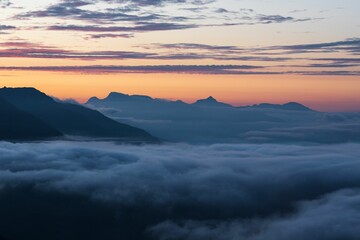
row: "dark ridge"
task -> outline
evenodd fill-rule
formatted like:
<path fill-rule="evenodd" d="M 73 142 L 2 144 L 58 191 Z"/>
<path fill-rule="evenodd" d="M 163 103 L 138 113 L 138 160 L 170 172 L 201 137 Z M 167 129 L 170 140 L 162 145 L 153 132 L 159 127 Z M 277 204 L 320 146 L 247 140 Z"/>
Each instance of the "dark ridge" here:
<path fill-rule="evenodd" d="M 210 96 L 208 98 L 204 99 L 197 100 L 193 105 L 203 106 L 208 107 L 233 107 L 232 105 L 224 103 L 217 101 L 214 97 Z"/>
<path fill-rule="evenodd" d="M 5 100 L 0 97 L 0 140 L 37 140 L 50 138 L 62 136 L 61 132 L 50 126 L 41 120 L 30 114 L 20 110 Z"/>
<path fill-rule="evenodd" d="M 282 104 L 276 104 L 264 103 L 248 106 L 246 107 L 249 108 L 255 108 L 272 109 L 284 110 L 299 111 L 313 111 L 313 110 L 299 103 L 295 102 L 288 102 L 290 103 Z"/>
<path fill-rule="evenodd" d="M 235 107 L 230 104 L 225 103 L 217 101 L 213 96 L 209 96 L 208 98 L 204 99 L 200 99 L 193 103 L 194 104 L 189 104 L 185 103 L 180 100 L 175 101 L 169 100 L 159 99 L 155 99 L 148 96 L 142 95 L 130 95 L 122 93 L 115 92 L 111 92 L 106 98 L 102 99 L 96 98 L 98 97 L 93 97 L 88 100 L 86 104 L 91 104 L 95 105 L 105 103 L 123 103 L 127 102 L 136 103 L 140 103 L 157 104 L 161 102 L 174 103 L 180 103 L 184 105 L 202 107 Z M 285 104 L 280 104 L 262 103 L 248 106 L 240 107 L 238 108 L 252 108 L 273 109 L 283 110 L 298 111 L 315 111 L 299 103 L 295 102 L 289 102 Z M 156 107 L 155 105 L 151 107 Z"/>
<path fill-rule="evenodd" d="M 120 138 L 126 140 L 157 141 L 153 136 L 143 130 L 125 124 L 119 123 L 103 115 L 97 111 L 78 105 L 67 103 L 60 103 L 43 93 L 33 88 L 2 88 L 0 91 L 0 96 L 12 104 L 19 109 L 32 115 L 43 121 L 67 135 L 71 135 L 88 137 L 111 138 Z"/>

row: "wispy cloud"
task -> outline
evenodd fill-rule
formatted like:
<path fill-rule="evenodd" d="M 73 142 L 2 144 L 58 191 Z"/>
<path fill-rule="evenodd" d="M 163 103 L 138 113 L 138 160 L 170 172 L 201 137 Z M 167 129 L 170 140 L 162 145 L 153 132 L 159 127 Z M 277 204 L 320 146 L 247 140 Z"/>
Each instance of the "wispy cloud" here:
<path fill-rule="evenodd" d="M 133 38 L 134 36 L 134 34 L 129 34 L 123 33 L 125 34 L 118 34 L 106 33 L 104 34 L 91 34 L 86 36 L 85 38 L 95 39 L 110 38 Z"/>
<path fill-rule="evenodd" d="M 13 3 L 9 0 L 0 0 L 0 8 L 6 8 L 11 6 L 12 4 Z"/>
<path fill-rule="evenodd" d="M 351 55 L 356 56 L 355 49 L 359 47 L 359 39 L 352 39 L 343 41 L 324 43 L 294 45 L 274 46 L 259 48 L 251 48 L 227 45 L 215 45 L 188 43 L 154 44 L 136 46 L 139 51 L 80 51 L 63 49 L 38 43 L 34 43 L 19 39 L 0 43 L 0 58 L 32 58 L 55 59 L 77 59 L 85 61 L 104 60 L 124 60 L 139 59 L 148 61 L 155 60 L 183 61 L 180 64 L 149 64 L 141 66 L 108 65 L 104 66 L 98 65 L 88 65 L 65 67 L 54 67 L 50 66 L 44 67 L 29 66 L 28 70 L 107 72 L 166 72 L 212 74 L 290 74 L 313 75 L 332 75 L 355 76 L 359 75 L 360 60 L 355 57 L 325 57 L 334 52 L 343 52 L 342 56 Z M 104 38 L 129 38 L 134 36 L 126 34 L 111 34 L 101 32 L 96 34 L 90 34 L 86 37 L 95 39 Z M 191 60 L 206 60 L 217 61 L 213 64 L 187 64 Z M 319 57 L 307 57 L 302 55 L 306 51 L 317 52 Z M 2 69 L 23 70 L 27 67 L 4 67 Z M 252 69 L 252 71 L 238 71 L 241 69 Z M 346 71 L 335 69 L 346 68 Z M 266 67 L 266 71 L 258 70 Z M 300 64 L 294 64 L 299 61 L 303 62 Z M 248 62 L 251 64 L 242 64 Z"/>
<path fill-rule="evenodd" d="M 51 5 L 44 9 L 31 11 L 19 14 L 15 17 L 16 19 L 47 18 L 51 18 L 69 20 L 76 20 L 93 24 L 89 25 L 80 24 L 47 26 L 47 30 L 69 30 L 82 32 L 85 31 L 103 32 L 120 31 L 137 32 L 152 31 L 161 31 L 193 28 L 215 26 L 223 26 L 264 24 L 305 21 L 312 20 L 311 18 L 303 18 L 299 19 L 291 16 L 273 15 L 269 15 L 258 13 L 251 9 L 242 9 L 231 11 L 224 9 L 209 7 L 214 1 L 186 0 L 154 0 L 130 1 L 85 1 L 87 0 L 77 1 L 72 0 L 68 1 L 62 1 Z M 169 14 L 159 10 L 165 6 L 171 5 L 177 9 L 176 13 Z M 98 3 L 105 4 L 109 4 L 109 6 L 104 8 L 95 7 Z M 183 10 L 197 13 L 191 15 L 183 13 Z M 117 23 L 123 23 L 121 27 Z M 124 27 L 124 23 L 128 25 Z"/>
<path fill-rule="evenodd" d="M 72 72 L 80 72 L 96 74 L 107 73 L 179 73 L 202 74 L 237 74 L 241 75 L 256 74 L 277 74 L 272 72 L 250 71 L 263 68 L 262 66 L 240 65 L 172 65 L 132 66 L 110 65 L 89 65 L 87 66 L 32 66 L 28 67 L 2 66 L 1 65 L 0 70 L 15 70 L 38 71 L 49 71 Z"/>
<path fill-rule="evenodd" d="M 354 39 L 349 39 L 342 41 L 331 42 L 317 43 L 306 44 L 292 45 L 276 46 L 268 48 L 268 50 L 278 50 L 287 51 L 284 53 L 288 54 L 311 53 L 327 53 L 342 52 L 346 52 L 354 54 L 359 54 L 360 52 L 360 38 L 352 38 Z"/>
<path fill-rule="evenodd" d="M 354 71 L 350 70 L 346 71 L 324 71 L 320 70 L 306 71 L 305 70 L 299 71 L 275 71 L 263 66 L 249 65 L 142 65 L 138 66 L 118 65 L 88 65 L 84 66 L 28 66 L 24 67 L 12 66 L 1 66 L 0 70 L 11 70 L 34 71 L 72 72 L 78 72 L 90 74 L 119 73 L 144 73 L 148 74 L 153 73 L 164 73 L 197 74 L 226 75 L 302 75 L 335 76 L 360 76 L 360 71 Z M 265 71 L 260 69 L 266 69 Z"/>
<path fill-rule="evenodd" d="M 7 30 L 12 30 L 17 28 L 15 26 L 5 25 L 0 25 L 0 31 Z"/>
<path fill-rule="evenodd" d="M 68 31 L 91 32 L 140 32 L 161 31 L 174 30 L 195 28 L 199 26 L 192 24 L 187 24 L 165 23 L 155 23 L 143 22 L 139 22 L 134 26 L 109 26 L 87 25 L 58 25 L 50 26 L 46 28 L 47 30 L 64 31 Z"/>

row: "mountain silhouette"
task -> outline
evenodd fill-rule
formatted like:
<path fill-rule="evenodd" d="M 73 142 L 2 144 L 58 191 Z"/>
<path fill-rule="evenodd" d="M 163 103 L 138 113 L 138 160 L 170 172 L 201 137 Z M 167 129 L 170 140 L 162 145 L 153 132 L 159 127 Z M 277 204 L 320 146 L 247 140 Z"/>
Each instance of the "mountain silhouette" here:
<path fill-rule="evenodd" d="M 0 123 L 0 140 L 33 140 L 49 138 L 62 136 L 62 133 L 39 119 L 30 114 L 20 110 L 5 100 L 0 97 L 0 116 L 1 114 Z"/>
<path fill-rule="evenodd" d="M 184 103 L 183 101 L 179 100 L 171 101 L 173 100 L 160 99 L 152 98 L 148 96 L 144 95 L 130 95 L 122 93 L 112 92 L 105 98 L 101 99 L 96 97 L 92 97 L 87 101 L 86 105 L 96 105 L 94 106 L 103 105 L 105 108 L 107 104 L 116 105 L 120 105 L 125 108 L 130 105 L 133 107 L 140 107 L 153 108 L 152 110 L 160 109 L 164 107 L 172 107 L 186 106 L 189 110 L 191 106 L 198 107 L 233 107 L 231 108 L 269 109 L 287 110 L 294 111 L 313 111 L 313 110 L 299 103 L 295 102 L 290 102 L 283 104 L 278 104 L 264 103 L 246 106 L 236 107 L 230 104 L 217 101 L 214 97 L 210 96 L 205 99 L 200 99 L 191 104 Z M 184 108 L 181 110 L 186 111 L 186 109 Z M 171 109 L 167 109 L 165 110 L 171 111 Z"/>
<path fill-rule="evenodd" d="M 141 129 L 117 122 L 105 116 L 99 112 L 82 106 L 68 103 L 63 103 L 56 101 L 50 97 L 34 88 L 2 88 L 0 91 L 0 97 L 4 99 L 19 109 L 36 117 L 61 132 L 67 135 L 90 137 L 109 138 L 120 138 L 128 140 L 155 141 L 157 139 L 153 137 L 148 133 Z"/>
<path fill-rule="evenodd" d="M 255 105 L 249 106 L 247 107 L 250 108 L 254 108 L 273 109 L 285 110 L 298 111 L 313 111 L 313 110 L 299 103 L 293 102 L 289 102 L 285 104 L 277 104 L 263 103 Z"/>
<path fill-rule="evenodd" d="M 328 143 L 336 143 L 354 141 L 359 141 L 360 127 L 358 123 L 360 119 L 360 113 L 329 113 L 315 111 L 299 103 L 291 102 L 280 104 L 263 103 L 249 106 L 234 106 L 218 101 L 213 97 L 199 100 L 191 104 L 180 101 L 158 99 L 140 95 L 130 95 L 112 92 L 105 99 L 91 98 L 86 105 L 99 111 L 115 120 L 141 128 L 165 140 L 177 142 L 202 143 L 262 143 L 297 142 Z"/>
<path fill-rule="evenodd" d="M 197 100 L 193 105 L 195 105 L 207 107 L 233 107 L 232 105 L 220 102 L 219 102 L 214 98 L 211 96 L 207 97 L 209 98 Z"/>
<path fill-rule="evenodd" d="M 163 139 L 173 141 L 204 142 L 211 142 L 223 140 L 229 142 L 233 139 L 237 140 L 240 133 L 251 129 L 262 129 L 266 125 L 276 122 L 283 121 L 276 116 L 271 116 L 265 111 L 261 109 L 251 109 L 234 107 L 228 104 L 219 102 L 215 98 L 211 97 L 203 99 L 191 104 L 180 101 L 167 100 L 163 99 L 155 99 L 147 96 L 135 95 L 130 95 L 112 92 L 104 99 L 95 98 L 97 97 L 90 98 L 86 105 L 100 111 L 107 116 L 119 121 L 141 128 Z"/>

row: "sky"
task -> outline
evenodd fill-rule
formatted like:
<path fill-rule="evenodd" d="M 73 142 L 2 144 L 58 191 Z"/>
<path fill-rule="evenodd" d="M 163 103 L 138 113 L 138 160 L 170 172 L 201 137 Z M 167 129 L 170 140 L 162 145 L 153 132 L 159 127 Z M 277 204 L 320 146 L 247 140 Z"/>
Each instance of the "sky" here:
<path fill-rule="evenodd" d="M 327 111 L 360 111 L 360 19 L 358 15 L 360 4 L 359 0 L 301 0 L 133 0 L 40 0 L 36 1 L 16 0 L 0 0 L 0 86 L 30 86 L 60 98 L 74 98 L 82 103 L 92 96 L 104 97 L 110 92 L 114 91 L 132 94 L 144 94 L 159 98 L 180 99 L 189 102 L 212 95 L 219 100 L 236 105 L 246 105 L 264 102 L 281 103 L 296 101 L 318 110 Z"/>

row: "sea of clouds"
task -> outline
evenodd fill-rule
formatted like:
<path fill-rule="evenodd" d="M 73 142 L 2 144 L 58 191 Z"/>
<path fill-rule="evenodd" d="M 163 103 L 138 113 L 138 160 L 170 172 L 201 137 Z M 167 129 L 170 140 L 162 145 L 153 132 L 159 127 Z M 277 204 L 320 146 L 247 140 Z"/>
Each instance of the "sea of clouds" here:
<path fill-rule="evenodd" d="M 204 145 L 172 144 L 135 146 L 104 142 L 81 142 L 59 141 L 57 142 L 25 143 L 0 142 L 0 238 L 9 239 L 150 239 L 173 240 L 228 240 L 239 239 L 250 240 L 357 239 L 360 235 L 360 159 L 360 144 L 353 143 L 330 145 L 250 144 L 226 144 Z"/>

